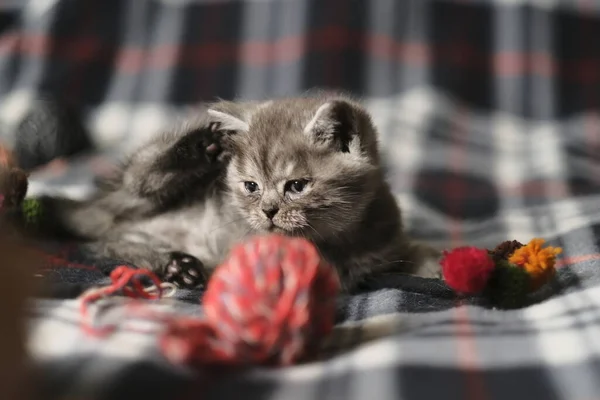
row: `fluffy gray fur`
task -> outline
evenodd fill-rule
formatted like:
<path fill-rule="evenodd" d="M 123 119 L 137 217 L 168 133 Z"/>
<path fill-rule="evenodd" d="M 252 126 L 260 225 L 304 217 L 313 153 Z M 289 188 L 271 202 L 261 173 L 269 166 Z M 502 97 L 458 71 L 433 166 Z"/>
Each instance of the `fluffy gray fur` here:
<path fill-rule="evenodd" d="M 271 232 L 308 238 L 316 245 L 323 257 L 337 268 L 344 291 L 352 291 L 370 275 L 395 271 L 430 277 L 438 274 L 437 252 L 409 240 L 403 230 L 400 210 L 385 179 L 380 163 L 377 132 L 369 115 L 361 105 L 350 97 L 334 93 L 319 93 L 301 97 L 262 102 L 237 102 L 219 101 L 199 110 L 196 116 L 172 131 L 157 137 L 132 154 L 116 177 L 102 185 L 93 199 L 83 202 L 44 198 L 51 217 L 45 226 L 55 235 L 60 232 L 85 241 L 87 247 L 99 256 L 112 257 L 164 273 L 171 251 L 181 251 L 195 256 L 209 273 L 224 259 L 234 244 L 253 234 Z"/>

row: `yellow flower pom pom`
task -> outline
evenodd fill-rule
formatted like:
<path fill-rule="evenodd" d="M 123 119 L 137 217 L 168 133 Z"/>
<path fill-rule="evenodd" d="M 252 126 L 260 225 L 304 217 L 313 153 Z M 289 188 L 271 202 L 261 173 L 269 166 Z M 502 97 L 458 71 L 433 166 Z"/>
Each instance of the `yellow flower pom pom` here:
<path fill-rule="evenodd" d="M 562 252 L 562 248 L 556 247 L 551 247 L 541 248 L 546 240 L 539 238 L 534 238 L 526 245 L 516 250 L 509 258 L 509 262 L 520 266 L 526 270 L 531 279 L 531 290 L 535 290 L 539 288 L 551 279 L 555 273 L 555 266 L 556 256 Z"/>

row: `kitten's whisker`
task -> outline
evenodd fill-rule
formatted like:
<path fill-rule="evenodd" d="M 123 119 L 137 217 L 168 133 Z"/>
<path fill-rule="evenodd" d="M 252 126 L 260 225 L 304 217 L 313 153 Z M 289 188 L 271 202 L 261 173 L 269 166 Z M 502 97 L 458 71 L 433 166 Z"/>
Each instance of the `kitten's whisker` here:
<path fill-rule="evenodd" d="M 325 238 L 310 224 L 307 220 L 306 226 L 307 226 L 313 230 L 321 239 L 321 240 L 325 241 Z"/>
<path fill-rule="evenodd" d="M 208 232 L 210 233 L 214 233 L 214 232 L 230 225 L 236 223 L 245 219 L 244 217 L 240 217 L 240 218 L 235 219 L 219 226 Z"/>
<path fill-rule="evenodd" d="M 253 230 L 253 229 L 251 226 L 250 229 L 249 227 L 243 235 L 242 235 L 241 239 L 244 239 L 248 237 L 248 235 L 250 235 Z"/>
<path fill-rule="evenodd" d="M 396 259 L 394 260 L 381 260 L 382 262 L 378 264 L 372 265 L 372 268 L 376 268 L 388 264 L 402 263 L 405 264 L 416 264 L 414 261 L 401 259 Z"/>

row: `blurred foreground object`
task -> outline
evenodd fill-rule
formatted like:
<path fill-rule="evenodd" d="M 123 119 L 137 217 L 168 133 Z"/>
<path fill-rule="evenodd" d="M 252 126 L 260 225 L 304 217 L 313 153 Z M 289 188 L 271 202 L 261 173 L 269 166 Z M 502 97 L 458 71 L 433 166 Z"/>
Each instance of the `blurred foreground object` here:
<path fill-rule="evenodd" d="M 32 384 L 26 372 L 26 363 L 27 359 L 25 347 L 26 337 L 25 321 L 27 300 L 34 292 L 35 271 L 40 266 L 42 261 L 40 256 L 26 245 L 15 229 L 10 226 L 7 214 L 20 208 L 27 191 L 28 178 L 26 173 L 17 167 L 14 156 L 4 147 L 0 145 L 0 304 L 0 399 L 22 399 L 29 398 Z"/>
<path fill-rule="evenodd" d="M 85 151 L 91 148 L 91 141 L 82 121 L 78 111 L 58 99 L 43 97 L 36 101 L 17 127 L 14 150 L 15 157 L 20 167 L 29 170 L 48 163 L 54 159 L 71 156 Z"/>
<path fill-rule="evenodd" d="M 25 197 L 28 187 L 28 177 L 27 173 L 18 167 L 15 158 L 11 152 L 5 147 L 0 144 L 0 209 L 3 211 L 16 209 L 21 205 Z"/>
<path fill-rule="evenodd" d="M 26 247 L 26 245 L 12 235 L 8 235 L 4 226 L 0 228 L 0 367 L 0 399 L 25 399 L 32 395 L 32 380 L 27 371 L 27 357 L 25 345 L 27 335 L 25 318 L 27 301 L 34 290 L 34 272 L 41 260 L 38 260 L 36 253 Z"/>

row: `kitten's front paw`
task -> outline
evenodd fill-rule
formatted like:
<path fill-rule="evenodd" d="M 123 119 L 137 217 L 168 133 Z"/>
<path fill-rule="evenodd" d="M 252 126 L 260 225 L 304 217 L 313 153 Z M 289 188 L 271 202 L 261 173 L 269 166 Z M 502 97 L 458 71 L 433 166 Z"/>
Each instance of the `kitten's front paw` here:
<path fill-rule="evenodd" d="M 193 289 L 199 287 L 203 287 L 206 283 L 208 278 L 205 272 L 204 266 L 202 262 L 193 256 L 182 252 L 171 252 L 169 255 L 169 261 L 164 268 L 163 276 L 163 280 L 175 284 L 178 288 Z"/>
<path fill-rule="evenodd" d="M 201 137 L 202 144 L 205 150 L 206 157 L 208 162 L 212 163 L 220 161 L 223 150 L 221 142 L 222 137 L 223 133 L 219 130 L 218 125 L 213 123 L 209 126 L 209 131 Z"/>
<path fill-rule="evenodd" d="M 173 148 L 161 156 L 155 167 L 159 172 L 172 169 L 181 171 L 190 170 L 198 171 L 203 169 L 212 170 L 214 166 L 222 160 L 224 152 L 223 145 L 222 146 L 224 132 L 220 130 L 216 124 L 209 125 L 190 132 L 183 137 L 175 144 Z"/>

